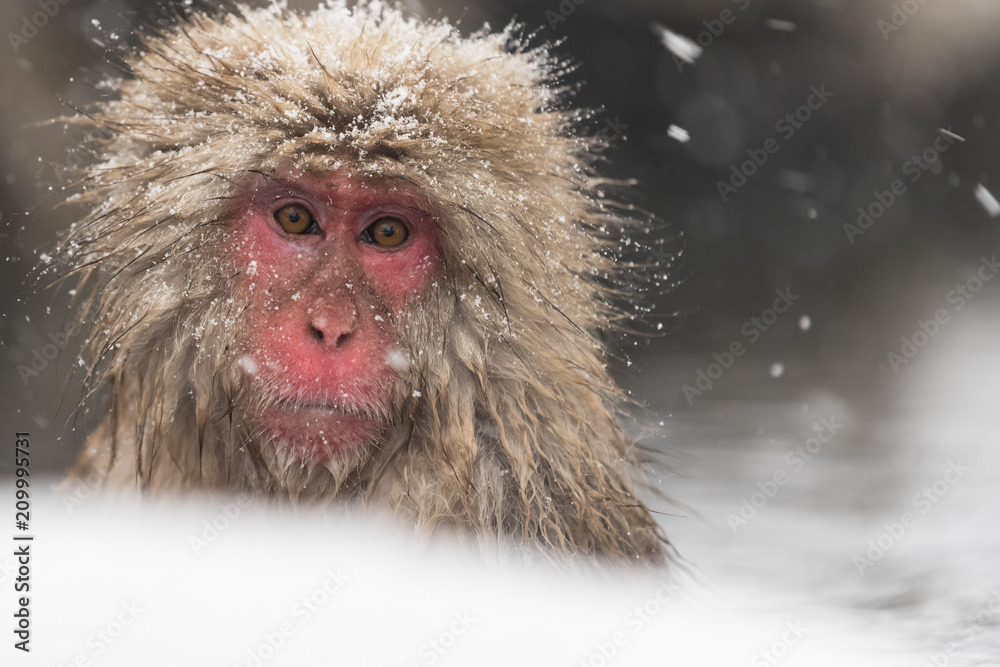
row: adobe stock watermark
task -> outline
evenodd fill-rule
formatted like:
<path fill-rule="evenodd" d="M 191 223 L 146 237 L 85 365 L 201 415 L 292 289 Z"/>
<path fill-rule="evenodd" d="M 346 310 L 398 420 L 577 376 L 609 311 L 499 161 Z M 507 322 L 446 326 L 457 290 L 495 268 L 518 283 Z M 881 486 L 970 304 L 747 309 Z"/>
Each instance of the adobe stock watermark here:
<path fill-rule="evenodd" d="M 854 245 L 856 239 L 869 230 L 895 204 L 898 199 L 907 193 L 907 184 L 901 177 L 892 181 L 886 190 L 873 192 L 874 201 L 857 209 L 858 217 L 855 224 L 845 223 L 842 227 L 849 242 Z M 918 155 L 914 155 L 903 164 L 901 169 L 903 176 L 909 177 L 910 183 L 916 183 L 927 172 L 931 170 L 940 159 L 942 154 L 948 151 L 960 138 L 949 130 L 939 130 L 940 134 L 933 143 Z"/>
<path fill-rule="evenodd" d="M 48 334 L 47 337 L 49 341 L 40 347 L 33 348 L 25 362 L 17 364 L 17 371 L 24 385 L 28 386 L 29 382 L 40 375 L 58 357 L 59 353 L 67 347 L 70 339 L 82 330 L 83 326 L 81 321 L 68 321 L 64 326 L 62 331 Z"/>
<path fill-rule="evenodd" d="M 62 6 L 68 5 L 71 0 L 36 0 L 36 4 L 40 10 L 23 17 L 20 24 L 15 26 L 17 32 L 9 31 L 7 36 L 15 55 L 19 53 L 20 48 L 36 36 L 39 30 L 43 29 L 59 12 Z"/>
<path fill-rule="evenodd" d="M 247 493 L 240 493 L 233 501 L 222 504 L 218 513 L 210 520 L 204 520 L 200 532 L 196 535 L 189 536 L 188 544 L 196 556 L 200 556 L 205 549 L 218 540 L 222 533 L 229 529 L 240 515 L 243 510 L 251 504 L 252 500 Z"/>
<path fill-rule="evenodd" d="M 832 441 L 844 427 L 834 416 L 820 420 L 812 425 L 813 436 L 786 453 L 783 459 L 789 469 L 778 469 L 769 477 L 756 483 L 757 490 L 748 496 L 740 497 L 740 506 L 737 512 L 728 512 L 724 518 L 735 536 L 741 528 L 749 524 L 770 501 L 779 495 L 781 488 L 788 484 L 794 475 L 801 471 L 807 463 L 820 453 L 825 445 Z"/>
<path fill-rule="evenodd" d="M 454 612 L 451 623 L 435 637 L 422 644 L 418 652 L 419 662 L 410 663 L 408 667 L 420 667 L 420 665 L 433 665 L 449 650 L 455 645 L 459 638 L 471 629 L 476 620 L 468 611 Z"/>
<path fill-rule="evenodd" d="M 967 616 L 955 630 L 960 639 L 945 644 L 942 651 L 927 654 L 927 660 L 922 667 L 946 667 L 950 664 L 952 659 L 961 654 L 964 644 L 985 630 L 995 628 L 1000 622 L 1000 588 L 991 590 L 991 595 L 985 606 L 972 616 Z"/>
<path fill-rule="evenodd" d="M 97 494 L 102 486 L 106 477 L 106 471 L 92 470 L 82 477 L 76 477 L 66 482 L 59 483 L 56 488 L 60 490 L 60 496 L 62 503 L 68 514 L 73 514 L 75 510 Z"/>
<path fill-rule="evenodd" d="M 792 647 L 796 645 L 809 630 L 803 626 L 802 621 L 787 621 L 785 625 L 785 630 L 780 638 L 764 649 L 756 653 L 751 660 L 751 667 L 769 667 L 777 664 L 788 655 Z"/>
<path fill-rule="evenodd" d="M 559 24 L 567 20 L 576 10 L 580 6 L 584 4 L 588 0 L 561 0 L 556 10 L 548 9 L 545 13 L 545 17 L 549 24 L 550 28 L 554 30 Z"/>
<path fill-rule="evenodd" d="M 76 308 L 67 315 L 67 320 L 60 331 L 46 334 L 47 342 L 32 349 L 25 358 L 11 360 L 18 361 L 16 369 L 21 380 L 25 386 L 47 370 L 50 366 L 68 346 L 73 337 L 85 330 L 85 323 L 92 321 L 95 315 L 100 311 L 101 306 L 99 298 L 89 301 L 85 313 Z M 81 356 L 76 362 L 82 367 L 85 363 Z M 70 296 L 76 297 L 77 293 L 75 289 L 69 292 Z M 51 257 L 42 254 L 43 261 L 49 261 Z"/>
<path fill-rule="evenodd" d="M 247 650 L 245 659 L 237 664 L 247 667 L 259 667 L 275 656 L 278 651 L 298 629 L 309 621 L 317 613 L 349 582 L 351 578 L 339 569 L 328 569 L 323 582 L 307 595 L 303 596 L 293 604 L 290 610 L 291 619 L 284 620 L 270 631 L 264 633 L 255 646 Z"/>
<path fill-rule="evenodd" d="M 860 576 L 864 576 L 866 570 L 872 568 L 878 562 L 900 541 L 907 531 L 917 525 L 921 517 L 925 515 L 949 493 L 952 487 L 960 481 L 971 468 L 964 466 L 960 460 L 948 461 L 949 466 L 941 477 L 914 495 L 911 500 L 914 511 L 903 512 L 897 521 L 884 523 L 882 532 L 877 537 L 867 540 L 867 549 L 861 554 L 855 555 L 852 560 Z"/>
<path fill-rule="evenodd" d="M 884 40 L 888 41 L 889 37 L 906 25 L 911 18 L 918 13 L 921 8 L 926 4 L 927 0 L 902 0 L 904 1 L 892 4 L 892 9 L 888 19 L 879 19 L 876 23 Z"/>
<path fill-rule="evenodd" d="M 746 153 L 749 158 L 738 165 L 731 165 L 729 179 L 725 181 L 719 180 L 716 185 L 722 201 L 726 202 L 731 195 L 735 194 L 767 163 L 771 156 L 780 151 L 781 143 L 776 137 L 769 137 L 757 149 L 747 149 Z M 796 132 L 812 119 L 815 112 L 820 110 L 834 94 L 826 88 L 825 83 L 818 86 L 811 86 L 809 95 L 804 103 L 792 112 L 787 113 L 775 123 L 774 128 L 784 142 L 792 139 Z"/>
<path fill-rule="evenodd" d="M 698 368 L 693 383 L 683 384 L 682 390 L 689 405 L 693 405 L 696 398 L 703 396 L 705 392 L 711 391 L 717 382 L 735 363 L 736 359 L 744 355 L 749 346 L 757 342 L 777 321 L 780 316 L 788 311 L 800 297 L 791 293 L 790 288 L 777 290 L 775 301 L 758 316 L 752 317 L 741 326 L 740 333 L 746 340 L 746 344 L 741 340 L 734 340 L 723 353 L 713 353 L 714 362 L 709 364 L 706 368 Z"/>
<path fill-rule="evenodd" d="M 916 330 L 908 336 L 902 336 L 900 350 L 888 352 L 887 359 L 894 373 L 898 373 L 900 368 L 910 363 L 931 341 L 940 331 L 942 327 L 951 321 L 952 315 L 947 308 L 938 308 L 931 319 L 918 320 Z M 946 296 L 946 303 L 952 306 L 953 312 L 959 312 L 982 290 L 984 286 L 1000 273 L 1000 266 L 995 254 L 990 257 L 982 257 L 981 262 L 975 273 L 963 283 L 958 283 Z"/>
<path fill-rule="evenodd" d="M 615 631 L 608 637 L 595 643 L 593 651 L 586 657 L 579 660 L 578 667 L 606 667 L 619 652 L 629 641 L 640 633 L 669 603 L 680 595 L 682 588 L 676 581 L 670 580 L 660 584 L 654 592 L 644 601 L 628 612 L 623 620 L 623 629 Z"/>
<path fill-rule="evenodd" d="M 103 626 L 88 636 L 85 642 L 86 649 L 77 653 L 72 660 L 60 664 L 68 667 L 90 667 L 94 664 L 94 659 L 100 657 L 115 644 L 136 621 L 145 610 L 134 601 L 128 601 L 121 604 L 119 610 L 113 618 Z"/>

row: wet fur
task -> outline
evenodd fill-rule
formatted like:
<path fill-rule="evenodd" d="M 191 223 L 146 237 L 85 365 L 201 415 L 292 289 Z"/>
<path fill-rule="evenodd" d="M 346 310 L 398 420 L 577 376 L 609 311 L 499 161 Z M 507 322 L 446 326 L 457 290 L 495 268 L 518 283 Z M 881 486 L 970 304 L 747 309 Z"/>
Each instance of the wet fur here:
<path fill-rule="evenodd" d="M 87 442 L 73 474 L 103 474 L 109 486 L 143 491 L 242 490 L 295 502 L 349 502 L 386 509 L 428 531 L 443 529 L 472 533 L 485 545 L 515 546 L 574 559 L 597 557 L 619 562 L 662 563 L 667 544 L 648 509 L 634 495 L 637 447 L 615 419 L 623 397 L 607 370 L 606 336 L 616 334 L 624 275 L 608 251 L 634 222 L 596 191 L 604 186 L 592 167 L 605 143 L 580 131 L 588 116 L 567 106 L 559 80 L 568 68 L 544 47 L 528 48 L 516 27 L 464 37 L 447 23 L 412 21 L 375 2 L 352 9 L 335 2 L 306 16 L 280 9 L 246 9 L 215 17 L 195 14 L 164 34 L 146 34 L 141 48 L 124 54 L 128 75 L 109 85 L 115 95 L 71 121 L 92 128 L 90 148 L 99 158 L 81 172 L 72 202 L 87 212 L 61 245 L 59 255 L 95 301 L 98 312 L 89 344 L 91 386 L 113 388 L 107 417 Z M 406 179 L 423 190 L 441 215 L 443 277 L 394 324 L 411 361 L 392 413 L 383 415 L 389 436 L 356 457 L 319 467 L 305 466 L 264 443 L 240 415 L 256 400 L 242 380 L 233 343 L 241 339 L 245 301 L 230 289 L 232 270 L 223 251 L 241 186 L 290 168 L 318 173 L 335 169 L 370 178 Z"/>

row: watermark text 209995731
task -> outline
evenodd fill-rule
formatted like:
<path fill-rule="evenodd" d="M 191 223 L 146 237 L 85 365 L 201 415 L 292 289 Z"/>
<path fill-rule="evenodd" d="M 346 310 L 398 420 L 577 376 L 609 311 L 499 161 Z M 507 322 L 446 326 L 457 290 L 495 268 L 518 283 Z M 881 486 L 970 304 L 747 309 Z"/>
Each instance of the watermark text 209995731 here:
<path fill-rule="evenodd" d="M 32 536 L 26 532 L 30 529 L 30 434 L 26 432 L 16 432 L 14 453 L 15 473 L 15 511 L 14 515 L 15 527 L 19 532 L 13 536 L 14 546 L 13 551 L 17 565 L 17 572 L 14 581 L 15 602 L 14 623 L 15 649 L 30 652 L 31 628 L 30 597 L 31 577 L 31 546 Z"/>

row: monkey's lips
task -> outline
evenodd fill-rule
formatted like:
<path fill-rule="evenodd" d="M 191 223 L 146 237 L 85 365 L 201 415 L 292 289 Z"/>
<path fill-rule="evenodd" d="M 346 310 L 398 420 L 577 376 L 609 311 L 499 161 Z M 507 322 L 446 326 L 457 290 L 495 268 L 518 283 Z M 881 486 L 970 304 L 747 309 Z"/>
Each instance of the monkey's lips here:
<path fill-rule="evenodd" d="M 374 439 L 380 428 L 378 419 L 374 414 L 366 411 L 350 410 L 331 403 L 278 400 L 270 406 L 253 415 L 253 420 L 268 438 L 273 447 L 288 449 L 299 458 L 314 463 L 321 463 L 345 456 L 356 451 Z"/>

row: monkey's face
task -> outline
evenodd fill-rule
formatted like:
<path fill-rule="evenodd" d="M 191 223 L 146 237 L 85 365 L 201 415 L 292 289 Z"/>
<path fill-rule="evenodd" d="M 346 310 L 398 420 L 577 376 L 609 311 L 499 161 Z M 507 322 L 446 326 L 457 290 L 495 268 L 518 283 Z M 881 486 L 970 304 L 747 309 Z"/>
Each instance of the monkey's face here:
<path fill-rule="evenodd" d="M 337 174 L 276 177 L 250 185 L 239 202 L 231 252 L 238 275 L 235 286 L 248 305 L 239 334 L 238 360 L 251 388 L 247 416 L 273 446 L 285 448 L 305 460 L 323 462 L 353 454 L 376 437 L 401 389 L 400 380 L 409 362 L 397 335 L 397 322 L 439 271 L 437 222 L 427 202 L 414 187 L 402 182 L 372 183 Z"/>

